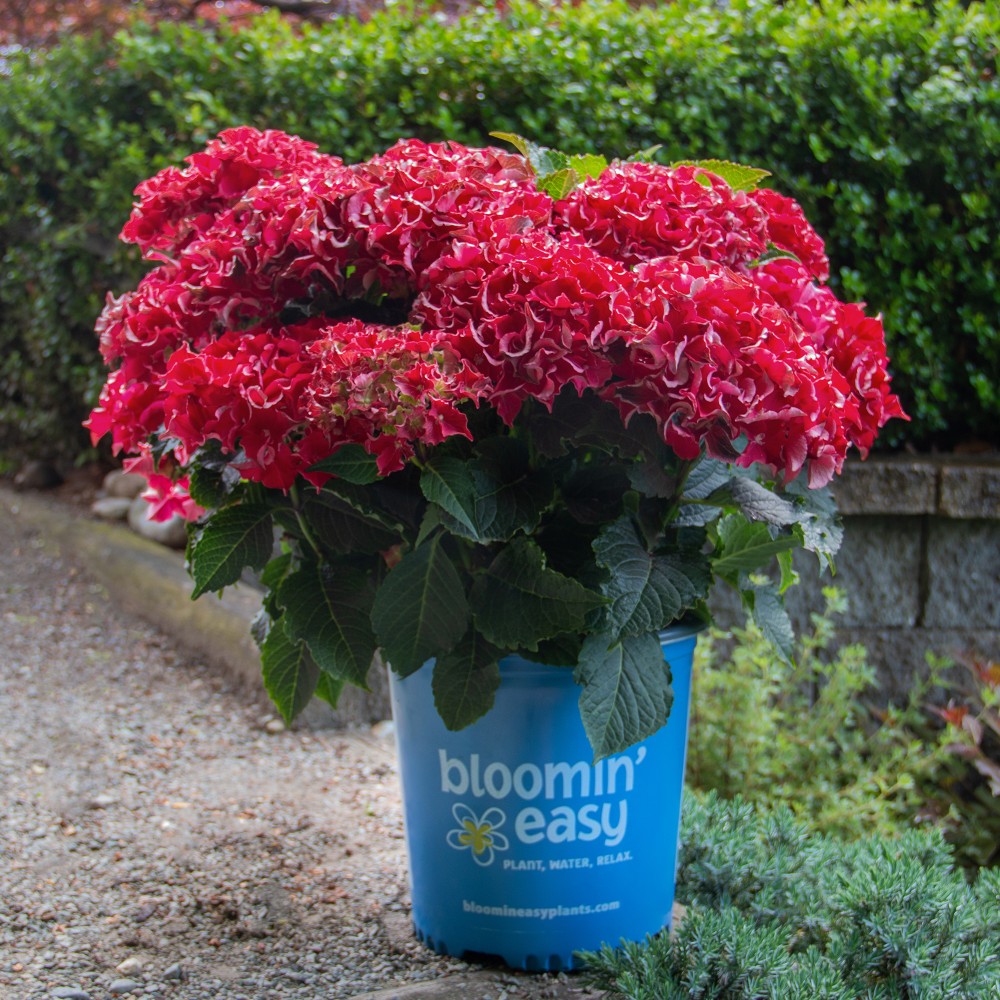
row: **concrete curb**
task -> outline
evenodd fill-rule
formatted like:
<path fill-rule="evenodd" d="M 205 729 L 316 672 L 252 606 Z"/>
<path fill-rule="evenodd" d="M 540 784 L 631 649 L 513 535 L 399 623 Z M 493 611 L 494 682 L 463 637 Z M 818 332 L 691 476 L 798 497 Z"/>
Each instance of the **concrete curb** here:
<path fill-rule="evenodd" d="M 113 600 L 127 612 L 162 630 L 192 655 L 218 669 L 248 695 L 266 699 L 261 677 L 259 654 L 248 628 L 261 607 L 261 593 L 251 586 L 238 584 L 228 588 L 220 595 L 206 594 L 192 601 L 193 585 L 185 569 L 183 554 L 141 537 L 123 525 L 101 522 L 72 507 L 34 493 L 18 493 L 0 485 L 0 502 L 9 515 L 20 520 L 25 530 L 35 532 L 58 547 L 66 558 L 76 563 L 105 588 Z M 370 694 L 356 689 L 346 690 L 336 712 L 315 700 L 304 713 L 304 723 L 313 729 L 376 722 L 389 716 L 387 685 L 381 671 L 373 668 Z"/>

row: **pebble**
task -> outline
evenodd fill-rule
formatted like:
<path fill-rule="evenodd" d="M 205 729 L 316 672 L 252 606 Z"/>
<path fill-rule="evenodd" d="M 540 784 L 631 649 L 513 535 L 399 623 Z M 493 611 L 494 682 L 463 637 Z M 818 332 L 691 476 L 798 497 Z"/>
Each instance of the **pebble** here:
<path fill-rule="evenodd" d="M 140 496 L 131 501 L 127 517 L 129 526 L 140 535 L 167 547 L 179 549 L 185 548 L 187 541 L 187 523 L 179 514 L 163 522 L 150 520 L 148 516 L 152 506 Z"/>
<path fill-rule="evenodd" d="M 143 970 L 143 962 L 137 958 L 133 956 L 126 959 L 116 966 L 116 971 L 120 973 L 124 976 L 135 976 L 141 974 Z"/>
<path fill-rule="evenodd" d="M 50 996 L 59 1000 L 91 1000 L 91 995 L 83 990 L 72 988 L 61 988 L 52 989 Z"/>
<path fill-rule="evenodd" d="M 127 519 L 132 501 L 122 497 L 103 497 L 94 501 L 91 506 L 91 512 L 100 519 L 111 521 L 123 521 Z"/>
<path fill-rule="evenodd" d="M 180 963 L 175 963 L 165 970 L 161 977 L 168 981 L 176 981 L 180 982 L 185 980 L 186 976 L 184 969 Z"/>
<path fill-rule="evenodd" d="M 113 981 L 108 988 L 109 992 L 114 996 L 118 996 L 131 993 L 135 993 L 144 989 L 144 984 L 130 979 L 121 979 Z"/>

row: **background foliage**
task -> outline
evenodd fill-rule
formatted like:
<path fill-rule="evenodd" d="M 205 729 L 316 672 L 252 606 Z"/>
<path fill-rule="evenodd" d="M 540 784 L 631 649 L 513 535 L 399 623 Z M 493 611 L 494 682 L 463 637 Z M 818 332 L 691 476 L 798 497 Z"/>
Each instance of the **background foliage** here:
<path fill-rule="evenodd" d="M 772 646 L 752 624 L 726 632 L 713 628 L 700 637 L 696 650 L 686 780 L 694 790 L 713 790 L 726 799 L 738 797 L 761 808 L 786 807 L 817 832 L 854 840 L 874 834 L 896 837 L 915 827 L 935 827 L 945 834 L 959 863 L 970 868 L 1000 864 L 1000 665 L 974 656 L 959 664 L 931 657 L 926 675 L 914 678 L 905 704 L 885 704 L 865 648 L 857 644 L 830 652 L 837 616 L 847 608 L 843 593 L 828 588 L 826 611 L 812 614 L 812 629 L 797 639 L 794 665 L 775 657 Z"/>
<path fill-rule="evenodd" d="M 358 23 L 294 27 L 269 15 L 233 31 L 178 24 L 139 26 L 110 40 L 74 38 L 45 53 L 9 57 L 0 91 L 0 454 L 33 448 L 75 456 L 87 443 L 77 428 L 102 379 L 91 328 L 106 289 L 122 290 L 137 281 L 138 260 L 115 242 L 137 182 L 195 150 L 222 128 L 242 123 L 293 131 L 348 159 L 367 157 L 404 136 L 486 143 L 489 130 L 510 130 L 573 152 L 597 149 L 612 157 L 660 143 L 659 159 L 726 156 L 769 168 L 774 186 L 798 198 L 827 241 L 840 291 L 884 313 L 898 389 L 915 422 L 883 437 L 883 446 L 950 444 L 974 437 L 995 441 L 1000 420 L 1000 240 L 997 232 L 1000 179 L 1000 85 L 997 74 L 1000 9 L 991 4 L 829 3 L 734 0 L 725 8 L 700 0 L 634 9 L 617 0 L 586 0 L 578 6 L 556 7 L 515 0 L 501 14 L 486 8 L 456 20 L 397 9 Z"/>

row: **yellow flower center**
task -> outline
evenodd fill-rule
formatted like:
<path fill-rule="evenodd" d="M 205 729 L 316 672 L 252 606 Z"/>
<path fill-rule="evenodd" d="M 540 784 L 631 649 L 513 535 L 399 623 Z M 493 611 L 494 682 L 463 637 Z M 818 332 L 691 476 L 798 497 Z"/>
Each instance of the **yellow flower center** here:
<path fill-rule="evenodd" d="M 478 826 L 470 820 L 465 820 L 463 824 L 465 832 L 459 834 L 459 842 L 465 846 L 471 846 L 473 852 L 477 855 L 484 853 L 493 843 L 490 824 L 483 824 Z"/>

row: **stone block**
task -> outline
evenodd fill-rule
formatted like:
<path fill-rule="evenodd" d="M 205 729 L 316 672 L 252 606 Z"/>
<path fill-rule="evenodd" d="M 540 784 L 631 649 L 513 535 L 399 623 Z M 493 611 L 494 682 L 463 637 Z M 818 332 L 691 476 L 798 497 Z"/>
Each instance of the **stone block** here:
<path fill-rule="evenodd" d="M 951 518 L 1000 520 L 1000 463 L 973 465 L 957 464 L 942 466 L 941 471 L 939 512 Z"/>
<path fill-rule="evenodd" d="M 1000 628 L 1000 520 L 949 520 L 941 518 L 930 523 L 927 554 L 928 570 L 928 591 L 923 620 L 924 625 L 934 628 Z"/>
<path fill-rule="evenodd" d="M 863 515 L 886 514 L 915 515 L 935 512 L 936 507 L 938 466 L 926 460 L 891 458 L 847 462 L 841 475 L 830 485 L 842 515 Z"/>
<path fill-rule="evenodd" d="M 824 608 L 822 588 L 833 586 L 845 592 L 849 602 L 848 612 L 839 620 L 843 626 L 868 625 L 883 627 L 910 627 L 918 621 L 920 610 L 921 520 L 917 517 L 858 516 L 844 518 L 844 541 L 835 558 L 836 575 L 831 575 L 828 570 L 822 572 L 815 555 L 804 552 L 797 552 L 795 565 L 801 579 L 801 585 L 788 591 L 786 602 L 794 622 L 800 629 L 808 623 L 810 613 Z"/>

